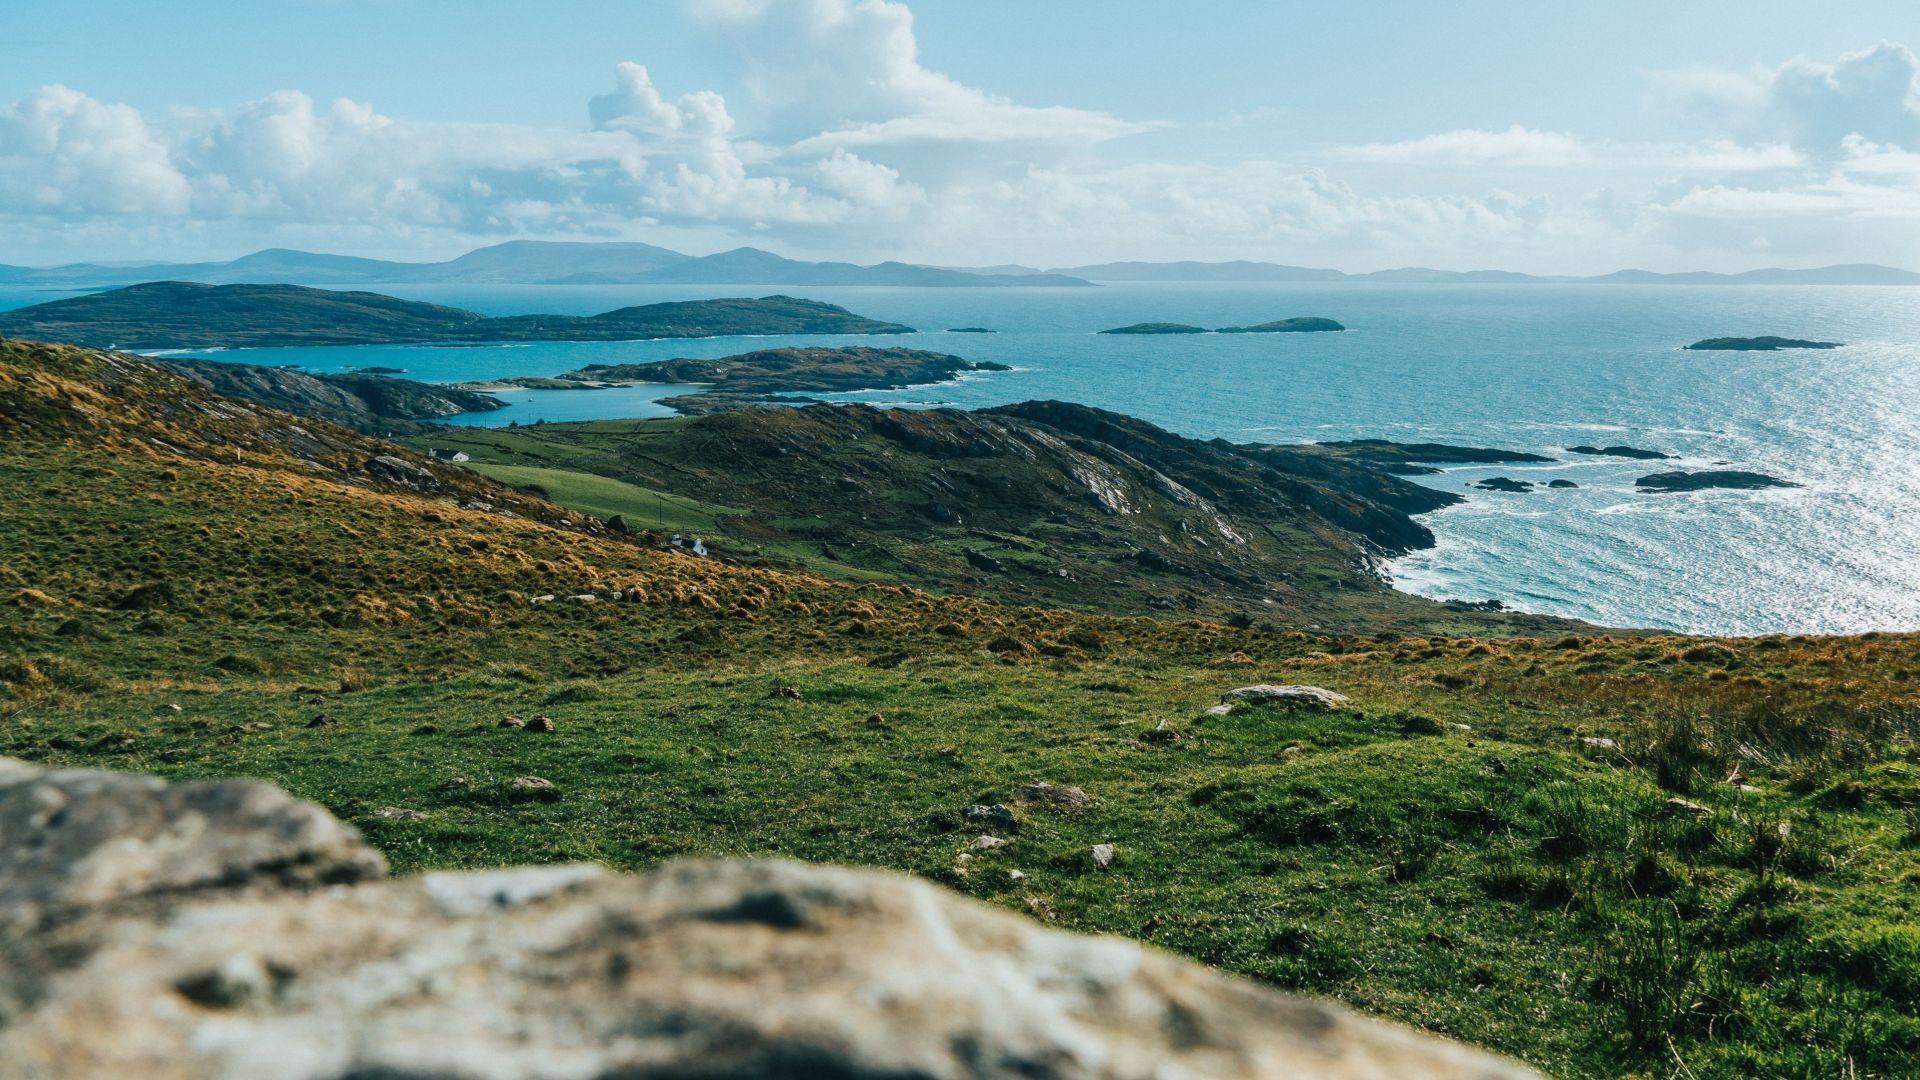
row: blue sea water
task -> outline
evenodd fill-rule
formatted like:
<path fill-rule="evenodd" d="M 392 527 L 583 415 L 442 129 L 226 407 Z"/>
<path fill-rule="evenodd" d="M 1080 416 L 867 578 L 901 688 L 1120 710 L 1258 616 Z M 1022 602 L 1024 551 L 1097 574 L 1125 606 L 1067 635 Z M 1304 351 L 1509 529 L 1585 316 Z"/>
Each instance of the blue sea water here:
<path fill-rule="evenodd" d="M 1428 516 L 1439 546 L 1394 562 L 1396 585 L 1435 598 L 1499 599 L 1515 607 L 1617 625 L 1732 634 L 1920 629 L 1920 289 L 1849 287 L 1120 284 L 1068 289 L 717 288 L 709 286 L 387 286 L 380 291 L 495 313 L 594 312 L 631 304 L 784 290 L 924 330 L 911 338 L 729 338 L 669 342 L 541 343 L 471 348 L 379 347 L 230 350 L 217 358 L 333 371 L 381 364 L 431 382 L 561 373 L 588 363 L 721 355 L 780 344 L 908 344 L 1015 367 L 936 386 L 833 396 L 879 404 L 981 406 L 1058 397 L 1132 414 L 1186 435 L 1278 443 L 1368 437 L 1505 447 L 1553 455 L 1552 465 L 1452 468 L 1421 481 L 1467 495 L 1466 503 Z M 479 424 L 667 414 L 657 400 L 686 387 L 640 387 L 602 391 L 519 391 L 505 410 L 461 418 Z M 1650 496 L 1634 491 L 1634 478 L 1664 468 L 1705 468 L 1724 462 L 1790 479 L 1801 488 Z M 1299 315 L 1329 316 L 1351 327 L 1346 334 L 1133 337 L 1097 335 L 1096 330 L 1149 319 L 1220 327 Z M 1840 351 L 1694 354 L 1678 347 L 1703 336 L 1777 334 L 1848 342 Z M 1579 443 L 1625 443 L 1682 455 L 1672 464 L 1588 459 L 1563 452 Z M 1492 475 L 1575 481 L 1580 487 L 1515 495 L 1465 490 Z M 0 308 L 43 301 L 61 293 L 0 291 Z M 996 335 L 951 334 L 944 327 L 992 326 Z"/>

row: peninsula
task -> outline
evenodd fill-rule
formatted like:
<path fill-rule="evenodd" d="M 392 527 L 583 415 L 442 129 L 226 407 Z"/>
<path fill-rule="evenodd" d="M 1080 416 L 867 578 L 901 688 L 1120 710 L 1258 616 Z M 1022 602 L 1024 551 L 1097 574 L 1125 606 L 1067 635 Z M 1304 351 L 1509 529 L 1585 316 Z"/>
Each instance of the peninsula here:
<path fill-rule="evenodd" d="M 590 316 L 535 314 L 493 318 L 473 311 L 366 292 L 344 292 L 288 285 L 243 284 L 215 286 L 184 282 L 154 282 L 0 312 L 0 336 L 134 350 L 315 345 L 475 343 L 537 341 L 606 341 L 784 334 L 902 334 L 915 332 L 911 327 L 865 318 L 836 305 L 786 296 L 697 300 L 626 307 Z"/>

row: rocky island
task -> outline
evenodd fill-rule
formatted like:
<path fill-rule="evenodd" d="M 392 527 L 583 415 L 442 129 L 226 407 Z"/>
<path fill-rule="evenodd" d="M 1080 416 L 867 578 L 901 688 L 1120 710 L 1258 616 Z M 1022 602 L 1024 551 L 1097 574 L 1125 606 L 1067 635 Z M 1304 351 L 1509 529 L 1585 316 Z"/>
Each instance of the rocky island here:
<path fill-rule="evenodd" d="M 1346 326 L 1334 320 L 1318 317 L 1295 317 L 1247 326 L 1220 327 L 1217 333 L 1282 333 L 1333 332 L 1346 331 Z"/>
<path fill-rule="evenodd" d="M 1724 337 L 1705 339 L 1685 346 L 1686 350 L 1705 351 L 1775 351 L 1787 349 L 1807 349 L 1822 350 L 1840 348 L 1845 343 L 1788 338 L 1773 336 L 1753 337 Z"/>
<path fill-rule="evenodd" d="M 1707 470 L 1695 472 L 1677 471 L 1646 475 L 1636 480 L 1636 486 L 1646 492 L 1669 493 L 1714 489 L 1742 489 L 1795 488 L 1801 485 L 1757 472 L 1734 470 Z"/>
<path fill-rule="evenodd" d="M 1398 475 L 1419 475 L 1439 472 L 1432 466 L 1446 464 L 1531 464 L 1550 463 L 1555 459 L 1530 452 L 1464 446 L 1440 443 L 1402 443 L 1373 439 L 1322 442 L 1314 445 L 1323 452 L 1371 465 Z"/>
<path fill-rule="evenodd" d="M 1162 335 L 1201 334 L 1209 332 L 1206 328 L 1184 324 L 1165 322 L 1143 322 L 1105 330 L 1098 333 L 1113 335 Z"/>
<path fill-rule="evenodd" d="M 1643 460 L 1675 460 L 1676 455 L 1624 445 L 1611 445 L 1603 447 L 1596 447 L 1589 445 L 1580 445 L 1567 448 L 1567 452 L 1587 456 L 1604 456 Z"/>
<path fill-rule="evenodd" d="M 154 282 L 0 312 L 0 336 L 136 350 L 190 348 L 379 344 L 471 344 L 530 341 L 607 341 L 779 334 L 902 334 L 915 332 L 911 327 L 869 319 L 832 304 L 785 296 L 687 301 L 626 307 L 591 316 L 537 314 L 501 317 L 367 292 L 344 292 L 289 285 L 207 285 L 185 282 Z"/>
<path fill-rule="evenodd" d="M 798 392 L 837 392 L 893 389 L 950 381 L 962 373 L 1010 370 L 1007 365 L 990 362 L 973 362 L 954 355 L 914 349 L 854 346 L 765 349 L 716 359 L 686 358 L 620 365 L 594 364 L 553 377 L 518 377 L 490 383 L 463 384 L 462 389 L 480 391 L 508 386 L 537 389 L 593 389 L 636 384 L 705 384 L 709 389 L 665 399 L 663 403 L 689 416 L 760 404 L 806 404 L 810 399 L 777 398 L 770 395 Z"/>
<path fill-rule="evenodd" d="M 1211 331 L 1203 327 L 1170 322 L 1145 322 L 1099 331 L 1103 334 L 1126 335 L 1168 335 L 1218 333 L 1229 334 L 1254 333 L 1292 333 L 1345 331 L 1346 327 L 1335 320 L 1318 317 L 1297 317 L 1271 321 L 1254 325 L 1224 327 Z"/>

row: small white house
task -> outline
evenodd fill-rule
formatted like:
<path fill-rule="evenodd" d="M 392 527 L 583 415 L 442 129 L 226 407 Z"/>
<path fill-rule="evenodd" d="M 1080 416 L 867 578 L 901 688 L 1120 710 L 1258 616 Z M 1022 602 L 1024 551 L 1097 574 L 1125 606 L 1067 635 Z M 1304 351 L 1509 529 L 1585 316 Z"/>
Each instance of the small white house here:
<path fill-rule="evenodd" d="M 469 455 L 462 451 L 447 449 L 430 448 L 429 453 L 431 457 L 435 459 L 456 462 L 464 462 L 470 460 Z"/>

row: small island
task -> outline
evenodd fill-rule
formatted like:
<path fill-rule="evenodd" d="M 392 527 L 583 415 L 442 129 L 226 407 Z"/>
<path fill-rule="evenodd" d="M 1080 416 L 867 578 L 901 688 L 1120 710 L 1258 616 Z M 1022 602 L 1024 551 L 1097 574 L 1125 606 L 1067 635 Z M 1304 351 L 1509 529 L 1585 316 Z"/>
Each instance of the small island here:
<path fill-rule="evenodd" d="M 1533 491 L 1535 486 L 1532 482 L 1513 479 L 1505 476 L 1497 476 L 1482 480 L 1475 485 L 1478 489 L 1510 493 L 1525 493 Z"/>
<path fill-rule="evenodd" d="M 1163 335 L 1186 334 L 1202 334 L 1210 332 L 1203 327 L 1167 322 L 1143 322 L 1121 327 L 1104 330 L 1098 333 L 1113 335 Z"/>
<path fill-rule="evenodd" d="M 707 389 L 663 399 L 661 403 L 690 416 L 753 406 L 808 403 L 814 399 L 777 396 L 797 392 L 837 392 L 896 389 L 951 381 L 961 373 L 1011 371 L 1007 365 L 991 362 L 973 362 L 954 355 L 914 349 L 848 346 L 844 347 L 792 347 L 760 350 L 716 359 L 682 358 L 631 364 L 592 364 L 553 377 L 531 376 L 459 385 L 467 391 L 485 391 L 509 388 L 590 390 L 638 384 L 703 384 Z"/>
<path fill-rule="evenodd" d="M 1715 489 L 1737 489 L 1796 488 L 1800 485 L 1761 473 L 1737 470 L 1709 470 L 1693 472 L 1677 471 L 1646 475 L 1636 480 L 1636 486 L 1644 491 L 1656 493 L 1671 493 Z"/>
<path fill-rule="evenodd" d="M 974 326 L 950 328 L 948 332 L 953 333 L 984 334 L 990 334 L 998 332 L 989 328 Z"/>
<path fill-rule="evenodd" d="M 1566 448 L 1569 453 L 1591 456 L 1604 456 L 1643 460 L 1675 460 L 1677 456 L 1658 451 L 1623 445 L 1611 445 L 1603 447 L 1596 447 L 1588 445 L 1580 445 Z"/>
<path fill-rule="evenodd" d="M 1839 348 L 1845 343 L 1767 336 L 1753 337 L 1723 337 L 1706 339 L 1684 346 L 1686 350 L 1707 351 L 1775 351 L 1787 349 L 1806 349 L 1823 350 Z"/>
<path fill-rule="evenodd" d="M 1225 334 L 1246 333 L 1284 333 L 1339 332 L 1347 329 L 1343 324 L 1331 319 L 1319 317 L 1294 317 L 1248 326 L 1221 327 L 1217 332 Z"/>
<path fill-rule="evenodd" d="M 1435 465 L 1450 464 L 1536 464 L 1553 462 L 1553 458 L 1528 452 L 1437 443 L 1399 443 L 1375 438 L 1324 442 L 1313 444 L 1319 449 L 1399 475 L 1427 475 L 1441 472 Z"/>
<path fill-rule="evenodd" d="M 1331 319 L 1319 317 L 1294 317 L 1246 326 L 1230 326 L 1211 331 L 1203 327 L 1170 322 L 1145 322 L 1099 331 L 1103 334 L 1158 335 L 1220 333 L 1225 334 L 1339 332 L 1347 329 L 1343 324 Z"/>

